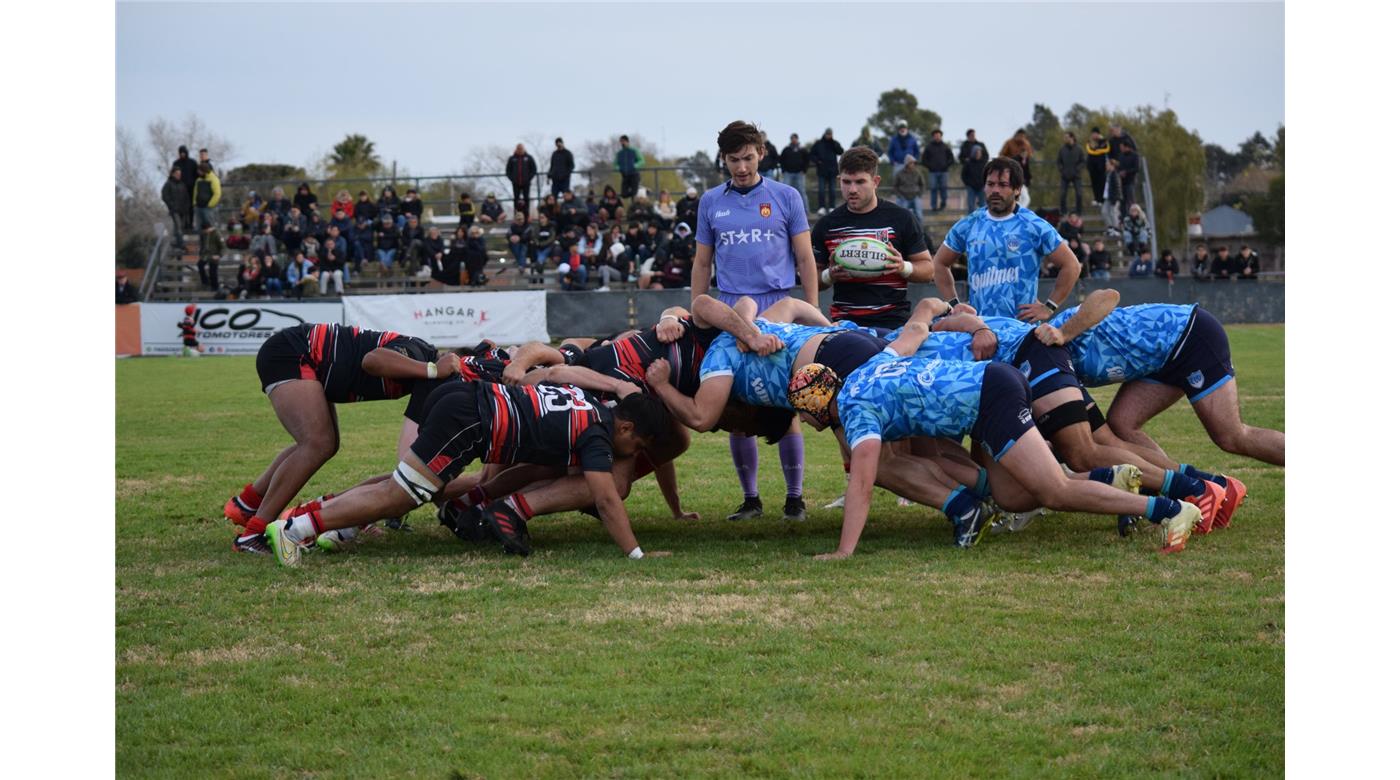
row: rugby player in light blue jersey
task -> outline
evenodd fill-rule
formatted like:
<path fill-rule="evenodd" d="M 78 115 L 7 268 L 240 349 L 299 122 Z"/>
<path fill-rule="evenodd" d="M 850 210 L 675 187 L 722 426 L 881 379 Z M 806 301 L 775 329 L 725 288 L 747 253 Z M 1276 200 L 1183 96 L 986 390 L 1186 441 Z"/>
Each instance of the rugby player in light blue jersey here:
<path fill-rule="evenodd" d="M 1011 158 L 997 157 L 987 164 L 984 189 L 988 205 L 959 220 L 949 232 L 934 256 L 934 278 L 940 296 L 954 305 L 958 303 L 952 269 L 960 254 L 967 256 L 969 302 L 979 315 L 1011 317 L 1030 322 L 1047 321 L 1070 295 L 1080 275 L 1080 263 L 1056 229 L 1029 210 L 1019 207 L 1016 202 L 1024 180 L 1020 164 Z M 1037 301 L 1037 286 L 1042 263 L 1047 257 L 1051 264 L 1059 268 L 1052 294 L 1043 302 Z"/>
<path fill-rule="evenodd" d="M 869 513 L 871 491 L 883 442 L 919 436 L 960 438 L 969 433 L 977 444 L 979 461 L 988 468 L 991 493 L 999 505 L 1014 510 L 1044 506 L 1061 510 L 1147 517 L 1162 526 L 1163 552 L 1181 551 L 1201 513 L 1194 505 L 1163 497 L 1144 497 L 1112 487 L 1101 475 L 1073 479 L 1064 473 L 1033 423 L 1028 382 L 1016 368 L 998 362 L 959 362 L 922 359 L 886 352 L 878 355 L 842 382 L 827 366 L 812 363 L 801 368 L 789 388 L 791 402 L 803 420 L 819 429 L 840 425 L 853 454 L 840 543 L 836 552 L 817 557 L 830 560 L 853 554 Z M 975 545 L 986 525 L 978 521 L 966 522 L 953 513 L 956 545 L 964 547 Z"/>
<path fill-rule="evenodd" d="M 1081 382 L 1090 387 L 1123 382 L 1108 412 L 1107 423 L 1114 433 L 1166 467 L 1178 466 L 1142 429 L 1145 423 L 1185 396 L 1214 443 L 1223 450 L 1283 467 L 1285 459 L 1285 437 L 1281 431 L 1249 426 L 1242 421 L 1228 338 L 1219 321 L 1197 305 L 1145 304 L 1115 309 L 1095 327 L 1076 333 L 1069 325 L 1076 309 L 1068 309 L 1037 329 L 1037 337 L 1047 344 L 1065 344 Z M 1243 498 L 1243 486 L 1226 476 L 1227 490 L 1241 493 L 1233 503 Z"/>
<path fill-rule="evenodd" d="M 788 185 L 761 176 L 757 167 L 765 152 L 765 143 L 759 130 L 750 123 L 735 120 L 718 133 L 718 148 L 731 179 L 701 195 L 697 215 L 696 248 L 692 273 L 692 299 L 710 289 L 712 269 L 716 275 L 717 298 L 732 307 L 744 295 L 755 297 L 761 310 L 788 296 L 799 274 L 805 301 L 817 306 L 819 284 L 806 210 L 801 194 Z M 758 447 L 755 438 L 730 434 L 731 455 L 745 500 L 729 519 L 748 519 L 763 514 L 757 486 Z M 804 468 L 804 444 L 800 426 L 794 421 L 790 434 L 779 442 L 779 455 L 787 488 L 784 517 L 795 520 L 805 519 L 805 504 L 802 498 L 802 476 Z"/>

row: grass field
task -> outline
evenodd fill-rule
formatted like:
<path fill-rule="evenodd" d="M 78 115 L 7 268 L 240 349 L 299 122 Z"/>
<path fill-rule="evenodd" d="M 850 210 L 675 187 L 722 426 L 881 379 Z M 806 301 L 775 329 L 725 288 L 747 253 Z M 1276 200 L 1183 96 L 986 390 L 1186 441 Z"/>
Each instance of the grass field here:
<path fill-rule="evenodd" d="M 682 498 L 701 522 L 671 522 L 653 481 L 639 483 L 627 505 L 643 547 L 674 551 L 673 558 L 626 561 L 593 518 L 571 514 L 531 522 L 536 553 L 527 561 L 459 543 L 424 509 L 412 515 L 414 533 L 391 533 L 348 554 L 309 556 L 299 570 L 280 569 L 269 557 L 233 554 L 222 502 L 260 471 L 286 439 L 258 388 L 252 358 L 156 359 L 117 362 L 116 771 L 131 777 L 1019 776 L 1281 776 L 1284 758 L 1284 471 L 1216 451 L 1183 401 L 1155 421 L 1150 431 L 1178 458 L 1243 478 L 1251 493 L 1228 530 L 1191 540 L 1183 555 L 1159 556 L 1149 533 L 1120 541 L 1112 518 L 1060 514 L 1040 519 L 1020 534 L 988 537 L 972 551 L 954 550 L 946 521 L 927 508 L 902 508 L 881 492 L 855 558 L 817 563 L 810 555 L 834 549 L 841 515 L 814 508 L 804 524 L 784 524 L 776 449 L 762 448 L 761 487 L 769 514 L 743 525 L 722 519 L 740 499 L 723 435 L 703 435 L 679 464 Z M 303 491 L 309 497 L 391 469 L 402 402 L 342 406 L 342 451 Z M 1284 428 L 1283 326 L 1230 327 L 1246 421 Z M 808 507 L 820 507 L 843 488 L 840 461 L 829 435 L 807 432 Z"/>

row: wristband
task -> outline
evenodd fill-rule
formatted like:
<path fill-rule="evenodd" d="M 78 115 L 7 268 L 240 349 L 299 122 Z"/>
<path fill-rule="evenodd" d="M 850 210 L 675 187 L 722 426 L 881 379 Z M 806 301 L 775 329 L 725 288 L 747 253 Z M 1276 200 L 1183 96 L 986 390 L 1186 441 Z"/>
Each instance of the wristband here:
<path fill-rule="evenodd" d="M 1053 302 L 1050 298 L 1046 298 L 1043 303 L 1046 307 L 1053 313 L 1058 311 L 1059 306 Z"/>
<path fill-rule="evenodd" d="M 899 273 L 901 277 L 907 279 L 912 275 L 914 268 L 913 263 L 907 260 L 903 262 L 903 266 Z"/>
<path fill-rule="evenodd" d="M 438 369 L 437 367 L 436 362 L 431 361 L 426 363 L 427 369 L 427 379 L 436 379 L 438 375 Z"/>
<path fill-rule="evenodd" d="M 662 314 L 658 321 L 669 319 L 676 320 L 678 323 L 680 318 L 676 315 L 672 314 Z"/>
<path fill-rule="evenodd" d="M 633 559 L 634 560 L 643 558 L 644 554 L 641 548 L 637 545 L 628 555 L 629 559 Z"/>
<path fill-rule="evenodd" d="M 820 275 L 820 279 L 823 284 L 830 285 L 832 284 L 830 269 L 823 269 Z"/>
<path fill-rule="evenodd" d="M 984 330 L 991 332 L 993 330 L 989 327 L 983 327 L 977 329 L 973 331 L 972 335 L 975 337 L 976 334 Z"/>
<path fill-rule="evenodd" d="M 960 300 L 956 296 L 948 301 L 949 311 L 951 314 L 952 309 L 960 304 Z"/>

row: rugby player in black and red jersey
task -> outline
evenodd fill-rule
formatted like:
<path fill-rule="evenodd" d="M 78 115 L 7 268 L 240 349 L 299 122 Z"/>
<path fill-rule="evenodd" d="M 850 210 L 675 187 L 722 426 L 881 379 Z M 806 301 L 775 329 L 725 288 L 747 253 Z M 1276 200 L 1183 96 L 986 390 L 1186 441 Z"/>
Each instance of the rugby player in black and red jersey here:
<path fill-rule="evenodd" d="M 227 502 L 224 515 L 245 530 L 233 540 L 236 551 L 263 553 L 270 552 L 262 540 L 264 529 L 292 500 L 316 471 L 336 453 L 340 442 L 335 404 L 399 398 L 411 392 L 416 382 L 460 371 L 459 357 L 451 353 L 439 357 L 435 346 L 415 337 L 336 324 L 305 324 L 278 331 L 260 347 L 256 364 L 261 387 L 268 396 L 277 417 L 295 442 L 280 452 L 260 476 Z M 411 438 L 413 422 L 406 420 L 402 438 Z"/>
<path fill-rule="evenodd" d="M 185 316 L 178 325 L 181 335 L 183 348 L 182 355 L 186 357 L 196 357 L 202 354 L 203 350 L 197 339 L 194 316 L 197 308 L 191 303 L 185 307 L 184 312 Z"/>
<path fill-rule="evenodd" d="M 379 517 L 400 515 L 434 498 L 473 461 L 502 464 L 521 463 L 580 467 L 604 524 L 618 546 L 632 558 L 642 557 L 612 474 L 614 457 L 628 457 L 642 447 L 662 445 L 673 422 L 661 401 L 633 391 L 612 409 L 578 387 L 554 385 L 519 387 L 476 381 L 440 386 L 427 398 L 425 419 L 417 437 L 388 480 L 364 484 L 324 501 L 318 500 L 294 508 L 287 519 L 267 526 L 267 539 L 282 565 L 298 565 L 302 551 L 325 531 L 364 524 Z M 530 513 L 518 493 L 494 505 L 486 520 L 508 551 L 527 556 L 530 551 L 527 526 L 517 509 Z"/>

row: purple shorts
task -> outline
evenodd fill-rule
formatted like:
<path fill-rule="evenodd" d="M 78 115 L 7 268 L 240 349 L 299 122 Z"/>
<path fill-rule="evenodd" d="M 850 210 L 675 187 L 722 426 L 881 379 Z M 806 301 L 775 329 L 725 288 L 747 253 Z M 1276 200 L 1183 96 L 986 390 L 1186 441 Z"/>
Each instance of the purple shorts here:
<path fill-rule="evenodd" d="M 781 290 L 758 294 L 731 293 L 716 289 L 715 297 L 722 302 L 732 307 L 741 298 L 746 296 L 752 298 L 758 305 L 757 311 L 759 315 L 774 304 L 789 297 L 790 293 L 786 290 Z"/>

